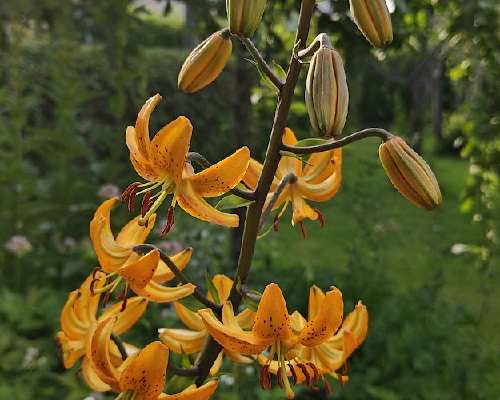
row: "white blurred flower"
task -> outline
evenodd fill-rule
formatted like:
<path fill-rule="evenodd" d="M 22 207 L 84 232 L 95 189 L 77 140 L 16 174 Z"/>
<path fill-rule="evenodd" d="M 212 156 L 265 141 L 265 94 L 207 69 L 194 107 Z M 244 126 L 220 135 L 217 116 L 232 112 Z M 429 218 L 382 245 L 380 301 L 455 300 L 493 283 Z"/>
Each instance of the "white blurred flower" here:
<path fill-rule="evenodd" d="M 31 244 L 27 238 L 23 235 L 13 235 L 4 245 L 5 249 L 15 254 L 20 256 L 30 252 L 33 248 Z"/>
<path fill-rule="evenodd" d="M 460 255 L 468 252 L 469 251 L 469 247 L 467 244 L 457 243 L 451 246 L 450 252 L 455 255 Z"/>
<path fill-rule="evenodd" d="M 33 363 L 38 357 L 40 353 L 39 349 L 35 347 L 28 347 L 26 350 L 24 357 L 23 363 L 23 367 L 25 368 L 31 366 Z"/>
<path fill-rule="evenodd" d="M 72 237 L 65 237 L 63 241 L 63 246 L 68 249 L 71 249 L 75 247 L 76 245 L 76 240 Z"/>
<path fill-rule="evenodd" d="M 235 379 L 233 376 L 227 375 L 221 375 L 220 378 L 221 383 L 225 385 L 230 386 L 234 385 L 235 381 Z"/>
<path fill-rule="evenodd" d="M 120 191 L 118 187 L 116 185 L 107 183 L 101 186 L 98 191 L 98 196 L 103 199 L 106 199 L 119 196 L 120 195 Z"/>

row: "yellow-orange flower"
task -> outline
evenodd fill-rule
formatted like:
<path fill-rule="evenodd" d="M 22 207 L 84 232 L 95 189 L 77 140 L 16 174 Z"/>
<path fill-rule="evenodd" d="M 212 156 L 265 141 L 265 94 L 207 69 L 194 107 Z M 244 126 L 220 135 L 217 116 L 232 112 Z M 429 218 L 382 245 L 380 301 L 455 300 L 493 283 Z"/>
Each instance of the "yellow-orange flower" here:
<path fill-rule="evenodd" d="M 130 356 L 117 367 L 110 358 L 111 333 L 113 332 L 116 321 L 115 316 L 99 322 L 90 340 L 90 353 L 91 364 L 95 374 L 115 392 L 121 393 L 118 399 L 151 400 L 162 399 L 167 400 L 178 399 L 191 400 L 208 399 L 218 386 L 216 381 L 210 382 L 198 388 L 191 387 L 176 395 L 170 395 L 163 393 L 169 354 L 168 348 L 160 342 L 156 341 L 151 343 L 138 352 Z"/>
<path fill-rule="evenodd" d="M 79 289 L 71 292 L 62 310 L 60 317 L 61 330 L 56 334 L 63 353 L 63 360 L 65 368 L 71 368 L 83 355 L 82 375 L 89 386 L 98 391 L 105 391 L 109 387 L 96 376 L 90 366 L 86 351 L 89 339 L 99 321 L 115 316 L 116 320 L 113 331 L 118 336 L 132 327 L 145 311 L 148 302 L 145 298 L 135 297 L 129 299 L 126 309 L 121 312 L 121 304 L 117 304 L 107 307 L 98 319 L 96 315 L 100 298 L 100 294 L 92 295 L 90 287 L 95 277 L 91 275 L 84 281 Z M 110 358 L 114 364 L 121 363 L 121 358 L 116 346 L 112 344 L 110 348 Z M 130 352 L 135 351 L 132 345 L 125 344 Z M 100 287 L 100 281 L 93 286 Z"/>
<path fill-rule="evenodd" d="M 335 149 L 330 151 L 311 155 L 304 166 L 301 160 L 284 154 L 279 164 L 267 199 L 268 204 L 276 191 L 281 180 L 292 173 L 294 177 L 280 194 L 273 206 L 272 211 L 284 207 L 277 218 L 279 218 L 285 210 L 288 204 L 292 203 L 293 212 L 292 219 L 292 225 L 300 223 L 303 230 L 302 220 L 306 219 L 319 220 L 323 225 L 323 218 L 319 211 L 311 207 L 306 201 L 323 202 L 331 199 L 339 190 L 341 183 L 342 149 Z M 262 165 L 252 158 L 243 180 L 245 184 L 255 190 L 262 171 Z M 287 145 L 294 145 L 298 142 L 292 129 L 286 128 L 283 137 L 283 143 Z"/>
<path fill-rule="evenodd" d="M 167 345 L 172 352 L 183 354 L 190 354 L 200 352 L 203 348 L 208 337 L 208 333 L 201 318 L 197 313 L 190 310 L 178 302 L 174 302 L 174 307 L 179 318 L 189 329 L 185 329 L 163 328 L 159 330 L 159 336 L 163 343 Z M 224 275 L 219 274 L 214 276 L 212 280 L 214 286 L 217 292 L 218 299 L 214 299 L 210 292 L 208 294 L 209 300 L 221 304 L 225 303 L 229 296 L 233 283 L 232 279 Z M 248 364 L 253 362 L 253 359 L 231 351 L 221 351 L 210 371 L 212 376 L 218 372 L 222 364 L 224 352 L 233 362 Z M 239 326 L 243 328 L 250 328 L 252 324 L 255 313 L 249 309 L 245 309 L 238 314 L 235 318 Z"/>
<path fill-rule="evenodd" d="M 228 227 L 236 227 L 240 223 L 237 215 L 220 212 L 210 205 L 205 199 L 222 195 L 232 189 L 240 182 L 246 171 L 250 157 L 250 153 L 248 147 L 242 147 L 230 156 L 200 172 L 196 173 L 187 159 L 192 133 L 192 124 L 186 117 L 181 116 L 166 125 L 157 132 L 152 140 L 149 135 L 149 121 L 151 113 L 162 98 L 157 94 L 146 101 L 139 113 L 134 127 L 129 126 L 126 131 L 126 141 L 130 154 L 130 159 L 135 170 L 147 183 L 141 185 L 135 182 L 126 189 L 122 198 L 129 201 L 129 208 L 132 208 L 136 194 L 144 194 L 141 206 L 141 217 L 138 222 L 142 225 L 147 224 L 150 217 L 171 193 L 172 199 L 167 222 L 164 232 L 168 232 L 173 224 L 173 209 L 177 204 L 193 217 L 216 224 Z M 154 196 L 150 195 L 154 190 L 158 190 Z"/>
<path fill-rule="evenodd" d="M 294 360 L 304 347 L 312 348 L 324 343 L 336 332 L 342 323 L 343 311 L 343 304 L 341 292 L 336 287 L 327 292 L 319 305 L 315 316 L 308 321 L 300 330 L 294 331 L 282 292 L 278 285 L 271 283 L 265 289 L 259 304 L 251 331 L 245 331 L 238 325 L 230 301 L 224 304 L 222 312 L 222 323 L 215 315 L 212 310 L 208 309 L 199 310 L 199 314 L 211 336 L 226 349 L 246 355 L 257 355 L 270 348 L 269 360 L 276 360 L 278 364 L 278 379 L 289 399 L 294 397 L 288 378 L 288 368 L 292 366 L 289 361 Z M 265 376 L 268 368 L 264 368 L 264 374 L 261 374 L 261 382 L 264 387 L 269 387 L 269 379 Z M 313 367 L 312 361 L 309 366 Z M 318 369 L 314 366 L 314 370 Z"/>
<path fill-rule="evenodd" d="M 148 224 L 143 226 L 138 225 L 139 217 L 134 218 L 124 226 L 115 238 L 111 229 L 111 210 L 117 201 L 116 197 L 103 202 L 96 211 L 93 219 L 90 224 L 90 235 L 92 243 L 101 267 L 107 273 L 105 278 L 118 277 L 98 290 L 102 291 L 115 289 L 122 279 L 126 281 L 128 286 L 137 294 L 150 300 L 161 303 L 175 301 L 193 293 L 195 286 L 190 283 L 175 287 L 168 287 L 161 284 L 173 279 L 175 275 L 161 259 L 158 250 L 153 250 L 142 257 L 133 251 L 134 247 L 143 243 L 153 227 L 156 216 L 152 214 L 148 219 Z M 179 270 L 183 270 L 189 261 L 193 250 L 188 248 L 171 257 Z"/>
<path fill-rule="evenodd" d="M 302 346 L 296 353 L 296 358 L 289 363 L 293 366 L 286 366 L 289 377 L 294 374 L 294 380 L 298 383 L 305 381 L 310 381 L 315 374 L 323 375 L 328 373 L 343 382 L 348 378 L 344 376 L 339 376 L 336 371 L 346 364 L 347 359 L 365 340 L 368 328 L 368 313 L 366 307 L 359 301 L 354 310 L 344 319 L 340 330 L 318 346 Z M 309 295 L 308 319 L 312 320 L 317 316 L 325 297 L 324 292 L 316 286 L 312 286 Z M 293 332 L 299 332 L 306 326 L 307 321 L 298 311 L 294 311 L 290 317 Z M 277 374 L 279 370 L 279 363 L 274 360 L 269 360 L 265 355 L 259 355 L 259 361 L 260 365 L 267 365 L 270 373 Z"/>

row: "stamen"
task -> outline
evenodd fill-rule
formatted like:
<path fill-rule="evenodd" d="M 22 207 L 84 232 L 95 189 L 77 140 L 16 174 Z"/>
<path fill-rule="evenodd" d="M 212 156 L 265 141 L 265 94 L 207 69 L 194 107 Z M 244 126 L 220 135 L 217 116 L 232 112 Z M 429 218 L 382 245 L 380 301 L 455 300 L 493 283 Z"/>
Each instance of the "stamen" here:
<path fill-rule="evenodd" d="M 279 218 L 277 214 L 274 218 L 273 223 L 273 230 L 274 232 L 278 232 L 279 230 Z"/>
<path fill-rule="evenodd" d="M 312 384 L 311 381 L 311 377 L 308 370 L 306 365 L 302 363 L 297 363 L 297 366 L 305 376 L 307 386 L 311 388 Z"/>
<path fill-rule="evenodd" d="M 307 232 L 304 224 L 302 221 L 298 224 L 300 225 L 301 234 L 303 238 L 303 239 L 307 239 Z"/>
<path fill-rule="evenodd" d="M 161 236 L 165 236 L 170 232 L 173 227 L 175 223 L 175 208 L 172 206 L 170 206 L 168 212 L 167 217 L 167 221 L 165 226 L 161 232 Z"/>
<path fill-rule="evenodd" d="M 314 208 L 314 210 L 317 214 L 319 223 L 320 223 L 320 227 L 323 228 L 325 224 L 325 220 L 323 215 L 319 209 Z"/>
<path fill-rule="evenodd" d="M 293 384 L 296 385 L 298 380 L 297 373 L 296 373 L 294 365 L 293 366 L 292 362 L 289 362 L 288 365 L 291 372 L 292 377 L 293 381 Z"/>
<path fill-rule="evenodd" d="M 138 188 L 139 188 L 140 184 L 140 182 L 135 182 L 131 184 L 125 189 L 120 197 L 120 200 L 124 203 L 128 201 L 128 207 L 129 213 L 133 211 L 135 207 L 135 200 Z"/>
<path fill-rule="evenodd" d="M 145 193 L 142 199 L 141 206 L 141 216 L 144 217 L 151 207 L 153 203 L 153 202 L 151 199 L 151 192 L 149 191 Z"/>
<path fill-rule="evenodd" d="M 313 382 L 318 382 L 320 377 L 320 375 L 319 371 L 314 363 L 310 362 L 307 363 L 307 364 L 313 371 Z"/>
<path fill-rule="evenodd" d="M 269 364 L 266 364 L 260 368 L 260 384 L 263 390 L 269 390 L 272 388 L 272 384 L 269 371 Z"/>
<path fill-rule="evenodd" d="M 333 393 L 333 389 L 328 379 L 324 375 L 323 377 L 323 381 L 326 394 L 328 395 L 332 393 Z"/>
<path fill-rule="evenodd" d="M 153 213 L 158 209 L 165 199 L 167 195 L 167 191 L 162 191 L 158 197 L 154 202 L 145 215 L 140 218 L 138 222 L 140 226 L 145 226 L 147 222 Z"/>
<path fill-rule="evenodd" d="M 118 297 L 119 300 L 122 301 L 121 312 L 122 312 L 126 309 L 127 303 L 127 298 L 129 287 L 129 286 L 128 282 L 126 282 L 124 287 L 123 290 Z"/>

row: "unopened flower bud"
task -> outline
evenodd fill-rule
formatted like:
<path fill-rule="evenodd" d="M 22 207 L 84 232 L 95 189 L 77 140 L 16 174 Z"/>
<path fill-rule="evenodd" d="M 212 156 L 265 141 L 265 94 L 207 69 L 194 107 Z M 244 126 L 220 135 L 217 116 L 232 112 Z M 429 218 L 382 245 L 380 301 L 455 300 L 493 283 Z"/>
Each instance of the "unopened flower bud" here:
<path fill-rule="evenodd" d="M 230 39 L 230 33 L 225 29 L 214 33 L 197 46 L 189 55 L 186 59 L 182 67 L 178 77 L 178 87 L 185 92 L 192 93 L 204 88 L 216 79 L 224 68 L 232 52 L 232 43 Z"/>
<path fill-rule="evenodd" d="M 384 169 L 387 175 L 395 188 L 407 199 L 416 206 L 429 210 L 433 209 L 440 205 L 442 201 L 442 197 L 437 179 L 429 166 L 424 159 L 415 152 L 402 138 L 395 136 L 380 145 L 379 150 L 379 156 Z"/>
<path fill-rule="evenodd" d="M 367 40 L 375 47 L 383 48 L 392 42 L 393 38 L 392 24 L 389 12 L 385 0 L 350 0 L 350 10 L 356 24 Z"/>
<path fill-rule="evenodd" d="M 253 35 L 261 21 L 267 2 L 267 0 L 226 0 L 226 6 L 230 32 L 233 34 L 245 37 L 249 37 Z"/>
<path fill-rule="evenodd" d="M 316 133 L 328 137 L 339 137 L 344 127 L 348 111 L 349 95 L 345 72 L 342 59 L 338 52 L 328 46 L 321 46 L 314 55 L 311 60 L 307 77 L 305 93 L 306 104 L 311 124 Z"/>

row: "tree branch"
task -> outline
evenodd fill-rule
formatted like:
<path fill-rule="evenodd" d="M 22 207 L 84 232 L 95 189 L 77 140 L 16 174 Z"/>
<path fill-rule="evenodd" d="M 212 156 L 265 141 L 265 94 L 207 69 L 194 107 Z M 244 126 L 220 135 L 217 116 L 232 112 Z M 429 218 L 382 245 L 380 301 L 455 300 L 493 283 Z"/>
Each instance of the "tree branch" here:
<path fill-rule="evenodd" d="M 195 377 L 198 375 L 199 371 L 198 367 L 187 368 L 183 368 L 177 367 L 169 363 L 167 371 L 175 375 L 187 377 Z"/>
<path fill-rule="evenodd" d="M 340 139 L 332 139 L 322 144 L 318 145 L 302 147 L 291 146 L 283 144 L 281 144 L 281 150 L 297 154 L 307 154 L 323 152 L 342 147 L 354 142 L 370 137 L 378 137 L 385 141 L 389 140 L 393 135 L 389 132 L 380 128 L 367 128 Z"/>
<path fill-rule="evenodd" d="M 155 246 L 150 244 L 144 244 L 133 247 L 133 251 L 141 254 L 145 254 L 155 249 L 159 251 L 161 259 L 175 275 L 178 280 L 183 284 L 187 284 L 191 283 L 185 276 L 177 267 L 170 257 L 161 250 Z M 193 293 L 193 297 L 194 297 L 201 303 L 214 311 L 214 312 L 219 313 L 221 309 L 221 306 L 212 302 L 196 287 Z"/>
<path fill-rule="evenodd" d="M 263 208 L 280 159 L 280 148 L 283 133 L 285 129 L 294 92 L 301 68 L 301 64 L 296 54 L 305 47 L 316 0 L 302 0 L 297 33 L 293 53 L 291 57 L 287 77 L 279 96 L 274 119 L 262 172 L 256 190 L 256 200 L 248 208 L 242 244 L 236 274 L 230 296 L 230 300 L 235 310 L 241 305 L 242 297 L 237 288 L 237 283 L 246 284 L 253 257 Z M 196 381 L 196 385 L 201 385 L 209 374 L 210 369 L 222 347 L 211 337 L 199 358 L 198 366 L 200 372 Z"/>
<path fill-rule="evenodd" d="M 260 68 L 260 69 L 270 80 L 277 89 L 281 91 L 285 83 L 281 81 L 281 80 L 274 72 L 267 62 L 266 62 L 261 54 L 250 38 L 243 37 L 237 36 L 240 40 L 245 46 L 256 62 Z"/>

